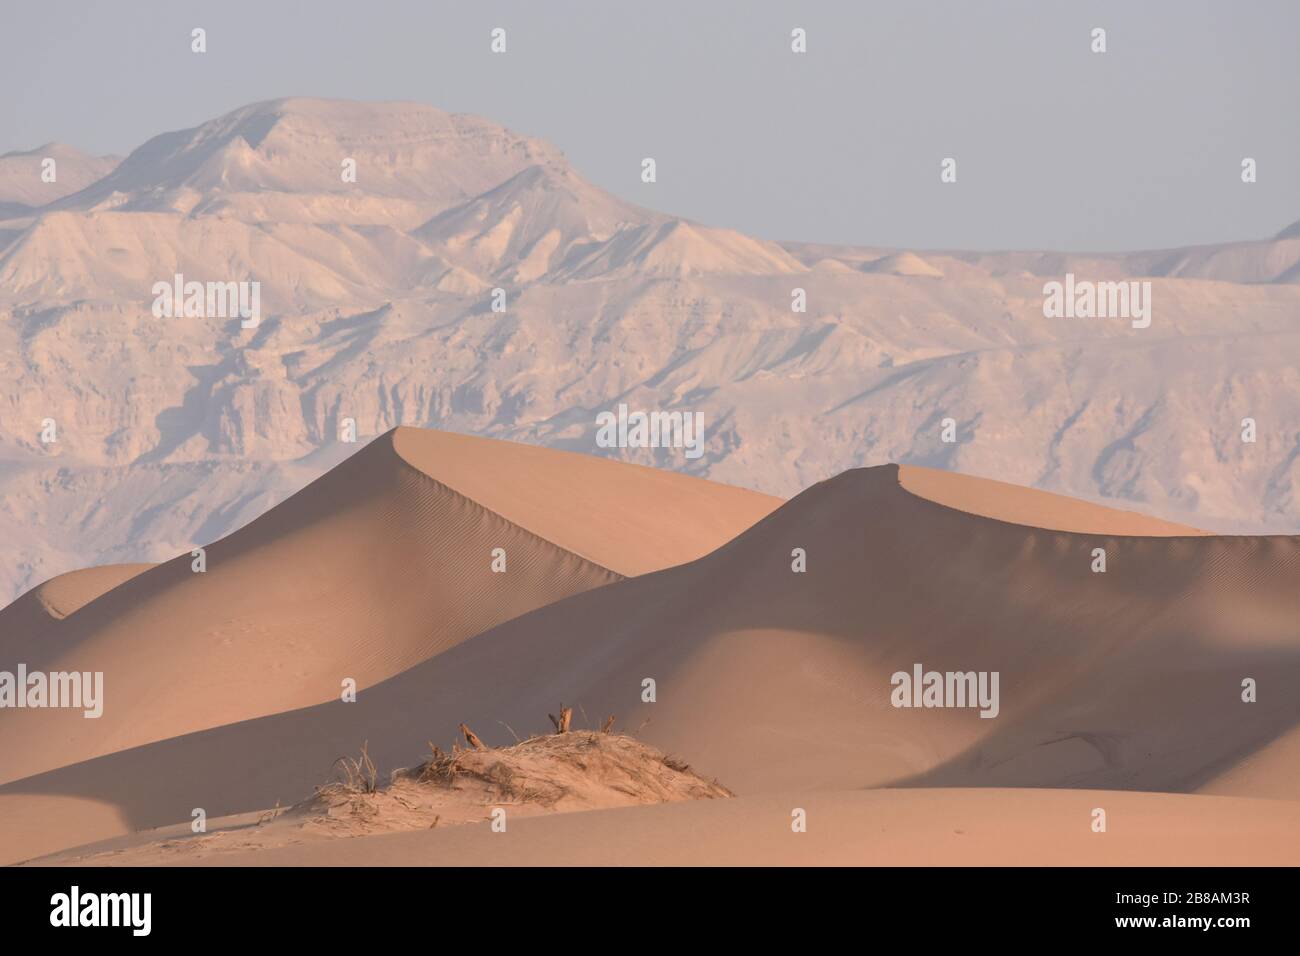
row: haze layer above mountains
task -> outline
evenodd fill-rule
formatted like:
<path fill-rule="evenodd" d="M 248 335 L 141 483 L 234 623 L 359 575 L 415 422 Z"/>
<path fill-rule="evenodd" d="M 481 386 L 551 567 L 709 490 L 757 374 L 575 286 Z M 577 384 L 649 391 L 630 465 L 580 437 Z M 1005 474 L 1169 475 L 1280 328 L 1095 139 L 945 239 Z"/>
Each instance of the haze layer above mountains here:
<path fill-rule="evenodd" d="M 9 596 L 66 570 L 113 562 L 162 560 L 234 531 L 356 449 L 338 441 L 340 421 L 354 418 L 362 443 L 397 425 L 419 425 L 622 457 L 786 496 L 850 467 L 896 461 L 972 473 L 1147 511 L 1215 530 L 1300 530 L 1300 323 L 1300 227 L 1261 242 L 1127 254 L 913 252 L 770 242 L 643 209 L 586 183 L 555 147 L 480 119 L 415 105 L 292 99 L 250 105 L 194 129 L 159 135 L 119 162 L 56 145 L 0 158 L 0 353 L 7 388 L 0 402 L 0 534 L 10 543 L 0 587 Z M 1152 326 L 1135 330 L 1126 319 L 1044 319 L 1043 284 L 1072 271 L 1080 280 L 1150 279 Z M 677 450 L 598 449 L 595 414 L 618 406 L 703 413 L 705 453 L 692 461 Z M 252 330 L 229 318 L 154 318 L 152 286 L 179 273 L 192 282 L 258 280 L 264 317 Z M 56 158 L 58 181 L 41 182 L 41 159 Z M 1258 442 L 1240 441 L 1244 417 L 1257 419 Z M 942 419 L 955 420 L 958 442 L 941 442 Z M 807 313 L 791 311 L 793 289 L 806 289 Z M 43 420 L 56 421 L 58 442 L 40 442 Z M 492 312 L 492 289 L 505 289 L 506 312 Z M 356 183 L 340 176 L 344 159 L 356 160 Z M 629 157 L 629 181 L 637 181 L 640 157 Z"/>

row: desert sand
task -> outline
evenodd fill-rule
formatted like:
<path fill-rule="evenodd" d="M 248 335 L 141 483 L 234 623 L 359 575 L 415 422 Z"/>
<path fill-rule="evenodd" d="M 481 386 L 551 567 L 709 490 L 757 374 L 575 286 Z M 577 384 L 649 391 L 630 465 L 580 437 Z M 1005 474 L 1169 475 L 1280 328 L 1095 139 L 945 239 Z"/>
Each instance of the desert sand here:
<path fill-rule="evenodd" d="M 1226 537 L 981 479 L 894 465 L 846 471 L 785 502 L 668 473 L 492 441 L 401 429 L 377 441 L 241 532 L 210 547 L 206 574 L 191 574 L 187 556 L 136 575 L 70 613 L 52 634 L 49 661 L 110 670 L 103 729 L 0 712 L 6 784 L 0 788 L 0 853 L 11 863 L 106 840 L 151 841 L 145 830 L 183 825 L 198 807 L 213 821 L 298 805 L 329 777 L 336 759 L 366 747 L 380 777 L 418 762 L 432 743 L 448 750 L 463 720 L 492 748 L 549 730 L 544 714 L 573 705 L 575 729 L 596 729 L 608 714 L 622 730 L 741 795 L 696 806 L 576 812 L 518 824 L 534 849 L 500 850 L 522 863 L 551 840 L 589 842 L 584 826 L 625 828 L 626 837 L 604 840 L 609 854 L 638 840 L 642 861 L 737 862 L 753 841 L 751 862 L 812 861 L 831 833 L 785 846 L 791 806 L 821 805 L 859 836 L 821 862 L 1005 862 L 1037 860 L 1128 861 L 1289 859 L 1300 787 L 1294 740 L 1300 685 L 1300 541 L 1288 536 Z M 1000 710 L 892 708 L 891 675 L 919 664 L 942 671 L 999 671 Z M 465 861 L 481 827 L 456 832 L 339 839 L 354 850 L 262 846 L 269 859 L 367 859 L 391 846 L 395 863 L 425 855 Z M 1105 799 L 1142 820 L 1141 835 L 1117 822 L 1106 836 L 1091 834 L 1086 813 Z M 854 816 L 865 805 L 899 825 L 884 836 Z M 338 699 L 341 673 L 359 677 L 356 702 Z M 985 852 L 999 821 L 1013 828 L 1006 848 Z M 489 550 L 507 548 L 508 571 L 492 575 Z M 1076 826 L 1085 844 L 1040 845 Z M 984 837 L 965 841 L 944 836 L 950 812 L 961 830 Z M 728 834 L 687 849 L 703 826 Z M 1243 679 L 1258 681 L 1258 703 L 1242 702 Z M 715 826 L 709 814 L 734 815 L 735 827 Z M 563 860 L 607 850 L 573 848 Z M 1240 842 L 1218 838 L 1245 826 Z M 1100 547 L 1107 570 L 1092 570 Z"/>
<path fill-rule="evenodd" d="M 1279 838 L 1300 828 L 1300 802 L 1115 791 L 936 789 L 769 794 L 520 818 L 498 834 L 486 822 L 339 839 L 276 835 L 281 842 L 272 846 L 235 828 L 198 840 L 186 830 L 161 840 L 153 833 L 88 852 L 65 853 L 40 861 L 39 865 L 410 866 L 584 865 L 791 866 L 1296 866 L 1300 859 L 1296 841 Z M 1095 808 L 1107 810 L 1107 832 L 1094 833 L 1089 825 Z M 807 832 L 795 833 L 789 827 L 795 807 L 807 812 Z"/>

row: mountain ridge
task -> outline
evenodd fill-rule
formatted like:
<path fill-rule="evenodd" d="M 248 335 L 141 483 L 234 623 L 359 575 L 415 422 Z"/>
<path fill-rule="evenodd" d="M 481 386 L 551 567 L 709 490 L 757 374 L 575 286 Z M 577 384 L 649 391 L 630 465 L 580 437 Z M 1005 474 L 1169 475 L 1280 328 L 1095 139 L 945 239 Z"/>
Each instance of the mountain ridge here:
<path fill-rule="evenodd" d="M 629 202 L 587 182 L 554 146 L 487 121 L 420 105 L 290 98 L 251 104 L 201 125 L 152 138 L 93 183 L 0 223 L 0 371 L 13 385 L 0 401 L 0 531 L 17 544 L 0 582 L 11 595 L 76 566 L 157 560 L 230 532 L 299 487 L 348 450 L 337 438 L 346 419 L 364 440 L 408 424 L 608 455 L 787 496 L 842 469 L 893 461 L 987 475 L 1217 530 L 1300 529 L 1300 379 L 1288 358 L 1300 347 L 1300 239 L 1121 254 L 922 252 L 771 242 L 642 207 L 654 193 L 629 160 Z M 1047 320 L 1042 285 L 1068 272 L 1097 281 L 1150 281 L 1155 309 L 1150 329 L 1134 331 L 1126 320 Z M 595 443 L 595 415 L 623 403 L 634 409 L 699 412 L 705 425 L 703 455 L 688 459 L 673 449 L 602 448 Z M 154 319 L 151 286 L 179 275 L 196 282 L 259 282 L 263 317 L 251 330 L 227 316 Z M 1258 442 L 1240 441 L 1244 418 L 1258 421 Z M 41 442 L 44 420 L 57 422 L 58 442 Z M 343 180 L 346 159 L 357 159 L 356 183 Z"/>

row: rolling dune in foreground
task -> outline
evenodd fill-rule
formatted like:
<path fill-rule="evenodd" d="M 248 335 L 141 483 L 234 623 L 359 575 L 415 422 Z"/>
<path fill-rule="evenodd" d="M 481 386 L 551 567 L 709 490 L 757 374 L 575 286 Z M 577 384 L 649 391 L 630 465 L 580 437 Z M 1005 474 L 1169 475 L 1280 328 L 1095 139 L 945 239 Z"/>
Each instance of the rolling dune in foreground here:
<path fill-rule="evenodd" d="M 417 504 L 436 482 L 417 469 L 404 481 L 367 462 L 368 449 L 250 527 L 259 545 L 209 551 L 209 569 L 227 567 L 226 600 L 262 590 L 268 608 L 293 606 L 283 564 L 262 555 L 293 541 L 295 559 L 327 562 L 304 576 L 313 582 L 344 554 L 360 549 L 349 570 L 375 564 L 374 541 L 401 558 L 373 569 L 378 596 L 353 620 L 386 664 L 349 704 L 321 677 L 321 698 L 227 723 L 176 729 L 135 745 L 103 740 L 94 758 L 31 773 L 0 788 L 0 846 L 10 862 L 186 820 L 197 806 L 212 819 L 298 803 L 326 778 L 335 758 L 367 747 L 382 773 L 420 761 L 429 740 L 446 745 L 463 720 L 492 746 L 547 729 L 538 718 L 563 702 L 578 709 L 578 726 L 616 715 L 619 727 L 719 780 L 742 797 L 695 806 L 576 813 L 519 826 L 537 838 L 599 843 L 617 821 L 626 836 L 609 839 L 610 859 L 638 833 L 665 848 L 645 861 L 740 862 L 747 832 L 755 837 L 753 862 L 814 862 L 801 850 L 770 850 L 766 828 L 788 839 L 791 797 L 902 815 L 892 837 L 841 814 L 833 831 L 862 837 L 819 862 L 1000 862 L 943 835 L 951 814 L 963 813 L 981 834 L 1003 820 L 1036 858 L 1035 843 L 1077 827 L 1085 839 L 1097 789 L 1144 820 L 1141 838 L 1112 823 L 1116 861 L 1204 859 L 1242 819 L 1254 833 L 1222 858 L 1243 859 L 1294 828 L 1300 778 L 1286 741 L 1300 721 L 1300 540 L 1293 537 L 1218 537 L 1136 515 L 975 478 L 891 465 L 843 472 L 768 513 L 765 502 L 717 490 L 716 504 L 697 483 L 675 498 L 655 480 L 604 462 L 618 474 L 593 494 L 563 468 L 535 470 L 551 490 L 519 489 L 535 471 L 489 468 L 471 501 L 472 462 L 456 460 L 459 502 Z M 891 707 L 891 675 L 916 665 L 939 671 L 998 671 L 998 714 L 987 720 L 976 710 Z M 374 862 L 382 847 L 425 847 L 442 860 L 467 860 L 476 826 L 429 836 L 368 837 L 336 858 Z M 511 535 L 508 584 L 532 596 L 502 609 L 492 580 L 464 572 L 465 551 L 483 556 L 501 535 Z M 452 638 L 402 630 L 409 614 L 428 629 L 439 621 L 429 597 L 431 566 L 449 575 L 437 583 L 446 596 L 481 609 Z M 680 562 L 647 560 L 636 577 L 634 542 L 669 520 L 680 521 Z M 736 534 L 714 551 L 691 518 L 724 505 L 735 505 Z M 388 447 L 432 469 L 444 437 L 402 429 Z M 730 807 L 739 826 L 711 859 L 699 830 Z M 379 481 L 384 489 L 343 509 L 329 490 L 342 475 L 359 487 Z M 185 605 L 172 582 L 176 618 L 201 632 L 217 605 Z M 90 602 L 76 617 L 162 576 L 165 564 Z M 252 674 L 264 649 L 246 643 L 229 650 L 229 666 Z M 357 669 L 366 642 L 341 645 L 331 666 Z M 486 441 L 483 459 L 508 463 L 511 446 Z M 409 524 L 407 514 L 432 512 L 465 518 Z M 1241 702 L 1244 678 L 1258 680 L 1259 702 Z M 544 587 L 557 563 L 570 590 Z M 333 850 L 303 848 L 299 860 L 324 860 Z M 394 849 L 391 862 L 409 862 L 422 850 Z M 1254 863 L 1286 856 L 1277 848 L 1259 851 Z M 796 548 L 806 556 L 806 572 L 791 571 Z M 1093 572 L 1096 548 L 1105 550 L 1106 572 Z M 969 787 L 1017 790 L 994 799 Z M 646 679 L 655 681 L 655 703 L 642 701 Z M 288 863 L 299 850 L 265 851 Z M 468 526 L 474 533 L 458 539 L 445 529 Z M 1234 799 L 1167 794 L 1225 793 Z"/>
<path fill-rule="evenodd" d="M 224 831 L 201 841 L 190 840 L 187 827 L 163 840 L 153 833 L 44 859 L 38 865 L 417 866 L 901 865 L 994 866 L 1293 866 L 1300 862 L 1300 847 L 1284 837 L 1300 827 L 1300 802 L 1115 791 L 968 789 L 787 792 L 781 793 L 529 817 L 511 821 L 505 834 L 492 832 L 486 823 L 337 839 L 301 839 L 269 846 L 245 845 L 247 831 Z M 796 806 L 807 812 L 808 832 L 795 835 L 788 824 Z M 1107 810 L 1108 832 L 1094 834 L 1089 825 L 1093 808 Z"/>

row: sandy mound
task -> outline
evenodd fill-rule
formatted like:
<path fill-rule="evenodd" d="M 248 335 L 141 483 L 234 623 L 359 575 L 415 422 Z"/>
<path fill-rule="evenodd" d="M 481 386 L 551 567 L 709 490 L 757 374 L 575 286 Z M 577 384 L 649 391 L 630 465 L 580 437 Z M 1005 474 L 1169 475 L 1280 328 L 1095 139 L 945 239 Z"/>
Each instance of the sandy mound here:
<path fill-rule="evenodd" d="M 60 575 L 33 589 L 33 593 L 52 618 L 62 619 L 114 587 L 152 567 L 148 564 L 119 564 L 81 570 Z"/>
<path fill-rule="evenodd" d="M 309 815 L 324 811 L 337 819 L 340 798 L 397 797 L 423 792 L 429 808 L 446 808 L 448 822 L 462 815 L 466 821 L 481 819 L 483 805 L 515 805 L 559 812 L 732 796 L 723 785 L 703 779 L 688 766 L 626 735 L 588 731 L 572 731 L 567 733 L 537 736 L 505 748 L 456 750 L 447 755 L 436 748 L 432 759 L 413 769 L 398 772 L 389 787 L 370 792 L 351 781 L 325 788 L 301 809 Z M 363 806 L 359 816 L 368 819 L 375 815 Z"/>
<path fill-rule="evenodd" d="M 538 815 L 731 797 L 729 790 L 696 774 L 690 767 L 630 737 L 614 733 L 577 731 L 534 737 L 503 749 L 434 750 L 432 758 L 417 767 L 394 772 L 385 784 L 364 751 L 359 758 L 338 760 L 338 779 L 318 789 L 313 797 L 283 812 L 273 810 L 260 815 L 254 823 L 235 821 L 209 828 L 206 834 L 180 838 L 143 834 L 123 846 L 63 855 L 61 861 L 95 865 L 110 862 L 116 865 L 208 861 L 227 853 L 266 849 L 323 839 L 438 828 L 493 821 L 495 812 L 508 829 L 515 820 Z"/>

